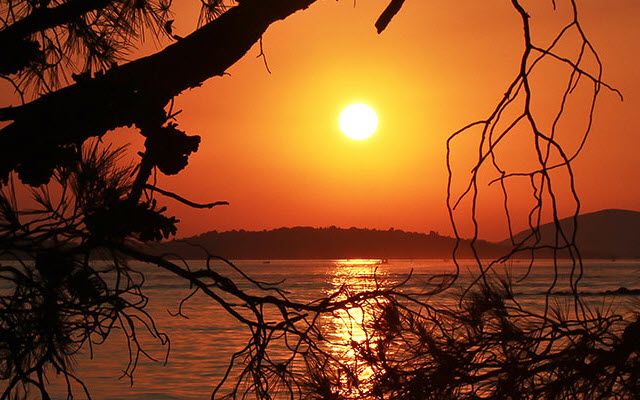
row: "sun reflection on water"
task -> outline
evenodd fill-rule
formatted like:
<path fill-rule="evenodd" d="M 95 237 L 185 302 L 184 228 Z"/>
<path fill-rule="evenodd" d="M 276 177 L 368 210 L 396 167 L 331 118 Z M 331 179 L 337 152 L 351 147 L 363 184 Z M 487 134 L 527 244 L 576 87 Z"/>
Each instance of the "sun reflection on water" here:
<path fill-rule="evenodd" d="M 367 381 L 373 376 L 374 372 L 370 366 L 362 363 L 363 357 L 356 357 L 357 352 L 374 351 L 376 339 L 367 328 L 374 322 L 374 307 L 381 305 L 382 300 L 378 300 L 376 303 L 368 302 L 339 310 L 326 317 L 324 325 L 331 353 L 352 371 L 354 371 L 356 376 L 344 377 L 344 380 L 351 379 L 351 387 L 355 383 L 361 393 L 367 390 Z M 345 299 L 352 295 L 366 291 L 372 291 L 384 287 L 384 282 L 387 272 L 380 268 L 387 261 L 378 259 L 346 259 L 334 261 L 334 269 L 330 273 L 331 292 L 340 291 L 340 295 L 336 300 Z M 345 385 L 343 395 L 347 395 L 349 385 Z"/>

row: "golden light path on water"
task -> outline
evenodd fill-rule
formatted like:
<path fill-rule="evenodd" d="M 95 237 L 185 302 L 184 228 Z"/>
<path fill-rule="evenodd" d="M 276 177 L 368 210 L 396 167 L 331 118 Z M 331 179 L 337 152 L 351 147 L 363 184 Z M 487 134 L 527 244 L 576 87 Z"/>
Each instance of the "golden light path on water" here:
<path fill-rule="evenodd" d="M 357 356 L 356 352 L 366 348 L 368 350 L 375 350 L 375 339 L 367 329 L 374 321 L 374 303 L 365 303 L 364 305 L 356 306 L 340 310 L 333 314 L 327 322 L 327 337 L 331 347 L 331 352 L 355 373 L 350 379 L 355 379 L 360 386 L 359 389 L 365 391 L 369 389 L 366 382 L 371 378 L 374 372 L 369 365 L 357 362 L 363 358 Z M 348 259 L 335 261 L 335 268 L 332 272 L 330 280 L 333 292 L 342 290 L 341 298 L 346 298 L 351 294 L 374 290 L 380 288 L 384 281 L 387 273 L 379 268 L 387 261 L 378 259 Z M 353 393 L 345 393 L 350 385 L 345 385 L 341 390 L 343 395 L 353 395 Z M 342 380 L 349 379 L 345 375 Z"/>

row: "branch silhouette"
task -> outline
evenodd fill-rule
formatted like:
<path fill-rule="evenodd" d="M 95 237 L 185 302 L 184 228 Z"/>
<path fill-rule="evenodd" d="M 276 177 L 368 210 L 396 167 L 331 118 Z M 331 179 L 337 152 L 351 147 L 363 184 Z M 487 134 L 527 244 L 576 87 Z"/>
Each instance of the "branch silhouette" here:
<path fill-rule="evenodd" d="M 240 59 L 258 41 L 271 24 L 311 5 L 315 0 L 275 0 L 267 2 L 244 1 L 181 40 L 154 54 L 108 70 L 103 74 L 48 94 L 24 105 L 0 109 L 0 120 L 13 122 L 0 130 L 0 148 L 12 148 L 11 152 L 0 161 L 0 178 L 6 182 L 9 173 L 31 158 L 33 154 L 50 153 L 55 149 L 82 142 L 91 137 L 100 136 L 117 127 L 148 124 L 148 114 L 158 114 L 172 98 L 187 89 L 200 86 L 205 80 L 215 76 L 222 76 L 228 68 Z"/>

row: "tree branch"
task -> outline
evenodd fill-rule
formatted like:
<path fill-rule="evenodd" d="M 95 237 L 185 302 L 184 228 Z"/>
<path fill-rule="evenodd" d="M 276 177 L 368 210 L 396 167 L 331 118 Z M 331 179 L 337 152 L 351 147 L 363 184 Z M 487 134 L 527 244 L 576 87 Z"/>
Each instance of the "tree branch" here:
<path fill-rule="evenodd" d="M 0 120 L 13 120 L 11 124 L 0 130 L 0 148 L 7 149 L 6 155 L 0 162 L 0 179 L 6 179 L 7 175 L 22 163 L 54 148 L 82 142 L 91 136 L 99 136 L 115 128 L 144 122 L 146 115 L 164 107 L 170 99 L 187 89 L 199 86 L 209 78 L 223 75 L 226 69 L 239 60 L 260 38 L 271 24 L 311 5 L 317 0 L 273 0 L 268 2 L 244 1 L 188 36 L 157 53 L 111 69 L 103 75 L 84 82 L 80 82 L 21 106 L 0 109 Z"/>
<path fill-rule="evenodd" d="M 0 43 L 7 43 L 8 40 L 14 40 L 25 37 L 29 35 L 67 23 L 88 13 L 108 5 L 113 0 L 71 0 L 56 7 L 48 8 L 39 8 L 32 13 L 2 30 L 0 30 Z"/>
<path fill-rule="evenodd" d="M 169 197 L 193 208 L 207 208 L 209 209 L 218 206 L 229 205 L 229 202 L 225 201 L 218 201 L 210 203 L 196 203 L 185 198 L 175 193 L 161 189 L 155 186 L 149 184 L 145 184 L 144 187 L 145 189 L 149 189 L 159 193 L 167 197 Z"/>

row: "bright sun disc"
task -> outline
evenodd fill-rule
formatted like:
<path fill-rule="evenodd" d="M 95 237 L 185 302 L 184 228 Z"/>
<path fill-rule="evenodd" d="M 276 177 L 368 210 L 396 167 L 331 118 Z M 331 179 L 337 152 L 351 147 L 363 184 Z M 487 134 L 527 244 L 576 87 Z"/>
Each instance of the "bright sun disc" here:
<path fill-rule="evenodd" d="M 369 106 L 365 104 L 353 104 L 346 107 L 341 113 L 339 119 L 339 124 L 340 128 L 345 135 L 354 140 L 363 140 L 368 138 L 376 131 L 378 124 L 378 118 L 376 112 Z"/>

